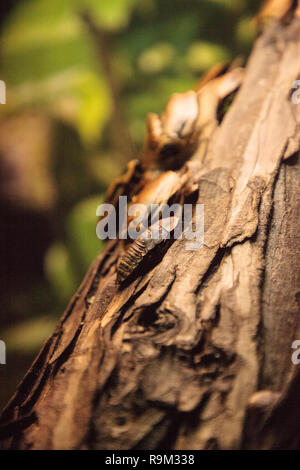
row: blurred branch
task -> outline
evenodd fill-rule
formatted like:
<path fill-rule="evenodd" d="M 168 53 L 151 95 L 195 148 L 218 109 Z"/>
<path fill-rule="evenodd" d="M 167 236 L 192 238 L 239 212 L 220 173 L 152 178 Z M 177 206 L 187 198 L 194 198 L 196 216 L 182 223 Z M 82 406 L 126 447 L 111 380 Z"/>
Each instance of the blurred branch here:
<path fill-rule="evenodd" d="M 97 55 L 99 62 L 102 66 L 111 94 L 113 105 L 113 110 L 112 117 L 110 122 L 109 135 L 110 146 L 113 152 L 116 153 L 121 163 L 124 163 L 131 159 L 135 152 L 134 144 L 131 138 L 125 114 L 122 108 L 121 91 L 121 87 L 117 75 L 114 70 L 113 59 L 112 34 L 104 29 L 96 23 L 89 12 L 86 10 L 80 13 L 80 17 L 86 26 L 94 42 Z"/>

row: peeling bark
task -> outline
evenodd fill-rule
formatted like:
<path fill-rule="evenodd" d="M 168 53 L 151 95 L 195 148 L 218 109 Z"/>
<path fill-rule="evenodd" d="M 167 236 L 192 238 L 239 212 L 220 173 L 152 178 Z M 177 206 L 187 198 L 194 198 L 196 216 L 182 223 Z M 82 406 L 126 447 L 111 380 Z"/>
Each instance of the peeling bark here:
<path fill-rule="evenodd" d="M 121 252 L 120 244 L 113 240 L 94 262 L 58 325 L 2 414 L 0 431 L 3 447 L 22 449 L 179 449 L 300 448 L 299 391 L 300 369 L 291 362 L 291 341 L 300 338 L 300 253 L 299 226 L 300 206 L 299 183 L 300 106 L 291 102 L 292 84 L 300 75 L 300 20 L 296 17 L 286 26 L 274 22 L 257 41 L 249 61 L 244 82 L 228 112 L 213 132 L 204 153 L 203 141 L 186 165 L 190 172 L 190 183 L 196 186 L 197 202 L 205 205 L 205 239 L 203 249 L 187 252 L 184 240 L 173 240 L 157 249 L 124 286 L 116 282 L 116 264 Z"/>

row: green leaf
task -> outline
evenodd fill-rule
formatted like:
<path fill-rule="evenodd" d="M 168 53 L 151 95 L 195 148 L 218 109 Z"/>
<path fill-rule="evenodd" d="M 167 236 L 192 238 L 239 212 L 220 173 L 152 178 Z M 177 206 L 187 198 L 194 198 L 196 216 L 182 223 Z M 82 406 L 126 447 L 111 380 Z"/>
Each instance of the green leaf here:
<path fill-rule="evenodd" d="M 187 58 L 187 63 L 189 67 L 193 70 L 198 71 L 204 71 L 208 69 L 217 63 L 229 60 L 231 56 L 227 48 L 218 44 L 208 42 L 204 41 L 193 42 L 188 51 Z"/>
<path fill-rule="evenodd" d="M 39 350 L 43 342 L 47 337 L 51 335 L 55 327 L 57 321 L 55 318 L 42 316 L 38 318 L 33 318 L 23 322 L 19 323 L 12 327 L 2 332 L 1 338 L 4 338 L 9 352 L 34 353 Z"/>
<path fill-rule="evenodd" d="M 94 19 L 103 27 L 107 29 L 119 29 L 124 27 L 128 24 L 131 14 L 133 8 L 136 4 L 138 0 L 76 0 L 75 3 L 81 9 L 86 9 L 92 14 Z"/>
<path fill-rule="evenodd" d="M 69 0 L 64 1 L 54 0 L 47 2 L 43 0 L 29 0 L 26 4 L 20 3 L 4 29 L 3 58 L 3 76 L 7 84 L 8 96 L 6 111 L 10 112 L 19 110 L 25 107 L 40 106 L 45 107 L 56 116 L 72 123 L 78 130 L 84 141 L 92 142 L 97 140 L 111 113 L 111 105 L 110 94 L 104 77 L 99 74 L 97 59 L 88 33 L 79 18 L 77 9 L 82 2 L 77 2 L 77 7 Z"/>
<path fill-rule="evenodd" d="M 53 290 L 60 302 L 67 302 L 73 294 L 77 286 L 77 279 L 73 272 L 72 263 L 70 257 L 70 253 L 64 245 L 60 243 L 56 243 L 51 246 L 46 255 L 45 260 L 45 268 L 46 276 Z"/>
<path fill-rule="evenodd" d="M 104 242 L 97 238 L 96 231 L 96 225 L 97 221 L 96 212 L 97 207 L 103 202 L 104 196 L 102 195 L 91 197 L 77 204 L 71 212 L 67 220 L 67 231 L 69 242 L 69 247 L 71 251 L 71 255 L 79 264 L 81 272 L 84 273 L 94 259 L 104 247 Z"/>

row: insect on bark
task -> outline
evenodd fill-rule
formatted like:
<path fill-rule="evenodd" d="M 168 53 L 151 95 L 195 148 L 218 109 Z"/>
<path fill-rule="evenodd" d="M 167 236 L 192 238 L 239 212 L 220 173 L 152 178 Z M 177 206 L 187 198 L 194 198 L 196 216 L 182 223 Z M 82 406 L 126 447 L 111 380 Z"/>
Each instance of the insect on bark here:
<path fill-rule="evenodd" d="M 130 245 L 126 251 L 119 260 L 117 267 L 117 280 L 121 283 L 125 281 L 137 268 L 148 253 L 156 247 L 156 246 L 170 237 L 170 233 L 174 230 L 178 223 L 179 218 L 174 216 L 160 220 L 147 229 L 132 243 Z"/>

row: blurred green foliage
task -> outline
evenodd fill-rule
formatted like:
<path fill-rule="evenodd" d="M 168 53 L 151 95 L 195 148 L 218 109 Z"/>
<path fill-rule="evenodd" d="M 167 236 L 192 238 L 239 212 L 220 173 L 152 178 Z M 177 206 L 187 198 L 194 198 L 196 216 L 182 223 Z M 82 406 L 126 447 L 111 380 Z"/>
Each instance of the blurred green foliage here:
<path fill-rule="evenodd" d="M 95 208 L 103 201 L 103 195 L 87 198 L 75 205 L 69 214 L 66 221 L 66 234 L 64 242 L 58 242 L 52 245 L 48 251 L 45 260 L 45 271 L 55 294 L 62 304 L 66 304 L 71 297 L 86 271 L 98 252 L 100 252 L 104 245 L 103 241 L 99 240 L 96 236 Z"/>
<path fill-rule="evenodd" d="M 253 30 L 250 20 L 258 2 L 242 0 L 162 0 L 51 0 L 29 0 L 19 3 L 6 23 L 3 33 L 2 73 L 9 87 L 8 106 L 11 112 L 27 106 L 40 106 L 52 113 L 72 123 L 86 142 L 96 141 L 110 118 L 112 104 L 107 79 L 95 54 L 95 48 L 91 37 L 80 16 L 80 12 L 88 9 L 95 22 L 114 36 L 114 56 L 115 70 L 123 90 L 123 98 L 129 111 L 131 129 L 136 140 L 141 141 L 141 126 L 148 111 L 161 111 L 170 93 L 184 90 L 192 86 L 196 77 L 216 62 L 230 59 L 237 53 L 247 54 L 253 38 Z"/>
<path fill-rule="evenodd" d="M 113 141 L 110 137 L 117 107 L 123 111 L 123 126 L 126 127 L 137 151 L 141 148 L 145 132 L 145 117 L 148 112 L 162 112 L 171 93 L 189 90 L 208 68 L 218 62 L 230 60 L 239 55 L 246 59 L 254 39 L 254 32 L 251 20 L 261 2 L 256 0 L 37 0 L 18 1 L 5 22 L 2 33 L 1 78 L 7 83 L 7 105 L 0 109 L 0 120 L 33 110 L 46 115 L 57 124 L 51 147 L 53 177 L 57 199 L 51 214 L 55 231 L 55 239 L 45 256 L 45 280 L 28 293 L 28 320 L 24 320 L 24 307 L 20 318 L 22 322 L 6 332 L 8 347 L 17 352 L 37 349 L 42 340 L 51 330 L 54 322 L 45 320 L 44 316 L 57 317 L 75 290 L 89 264 L 104 245 L 95 237 L 96 209 L 103 199 L 105 187 L 128 159 L 138 156 L 124 153 L 123 161 L 117 158 Z M 86 10 L 109 39 L 108 58 L 120 92 L 117 97 L 113 94 L 112 78 L 108 74 L 94 37 L 81 16 Z M 122 140 L 118 145 L 122 150 Z"/>

